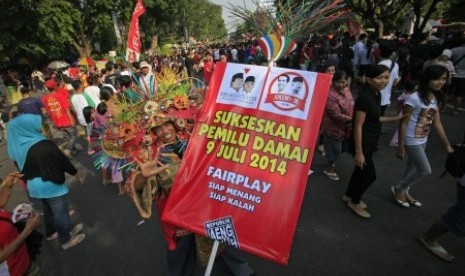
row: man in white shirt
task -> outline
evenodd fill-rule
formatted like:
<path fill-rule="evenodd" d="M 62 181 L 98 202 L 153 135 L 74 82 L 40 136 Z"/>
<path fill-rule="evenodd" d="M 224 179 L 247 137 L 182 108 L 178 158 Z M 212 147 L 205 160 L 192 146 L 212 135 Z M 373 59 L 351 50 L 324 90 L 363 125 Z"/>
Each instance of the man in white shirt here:
<path fill-rule="evenodd" d="M 79 132 L 82 132 L 82 127 L 86 127 L 86 122 L 84 117 L 83 112 L 84 107 L 89 106 L 89 105 L 83 93 L 83 86 L 81 81 L 79 80 L 73 80 L 71 84 L 74 90 L 74 92 L 70 99 L 71 101 L 72 106 L 74 110 L 80 126 L 82 126 L 79 130 Z"/>

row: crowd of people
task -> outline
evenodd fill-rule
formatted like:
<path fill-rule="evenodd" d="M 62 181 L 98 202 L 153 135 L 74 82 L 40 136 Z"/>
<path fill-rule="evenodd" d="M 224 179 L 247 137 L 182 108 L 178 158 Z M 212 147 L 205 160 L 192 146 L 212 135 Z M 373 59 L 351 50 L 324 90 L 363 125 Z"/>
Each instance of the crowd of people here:
<path fill-rule="evenodd" d="M 368 204 L 361 199 L 367 190 L 377 179 L 373 156 L 376 151 L 385 149 L 379 146 L 379 137 L 384 132 L 382 122 L 399 121 L 399 127 L 390 143 L 397 148 L 396 155 L 401 159 L 407 158 L 405 171 L 391 188 L 394 202 L 403 208 L 423 206 L 421 201 L 412 196 L 411 187 L 432 172 L 425 149 L 431 129 L 435 129 L 448 154 L 454 151 L 441 122 L 441 113 L 447 112 L 449 103 L 452 99 L 452 115 L 459 115 L 465 90 L 465 38 L 460 38 L 455 46 L 441 45 L 425 36 L 410 40 L 399 37 L 388 40 L 373 40 L 366 34 L 361 34 L 356 41 L 346 33 L 337 37 L 315 36 L 310 41 L 299 43 L 293 54 L 278 62 L 276 66 L 334 74 L 322 119 L 318 149 L 328 160 L 323 172 L 331 181 L 341 181 L 336 164 L 343 151 L 353 155 L 355 167 L 342 200 L 355 215 L 369 220 Z M 132 63 L 108 62 L 101 71 L 94 67 L 80 68 L 76 66 L 57 70 L 37 69 L 27 73 L 9 69 L 2 77 L 2 94 L 7 94 L 5 87 L 11 87 L 22 94 L 17 101 L 15 111 L 2 114 L 2 128 L 7 130 L 8 155 L 22 175 L 13 174 L 0 192 L 8 192 L 14 182 L 21 178 L 26 184 L 28 195 L 43 202 L 45 235 L 47 240 L 59 239 L 62 249 L 66 250 L 84 241 L 83 224 L 72 224 L 67 197 L 69 190 L 65 182 L 65 173 L 83 178 L 70 161 L 79 152 L 78 137 L 83 136 L 87 142 L 87 153 L 92 156 L 99 150 L 94 143 L 102 134 L 98 131 L 118 116 L 117 103 L 128 90 L 144 95 L 155 96 L 159 91 L 156 76 L 166 68 L 185 76 L 197 90 L 205 92 L 210 83 L 217 62 L 229 62 L 259 65 L 269 65 L 259 45 L 254 42 L 203 46 L 186 49 L 174 49 L 171 56 L 148 55 L 144 61 Z M 163 225 L 166 235 L 170 234 L 172 243 L 168 240 L 168 275 L 192 275 L 195 265 L 194 234 L 176 230 L 170 225 Z M 456 205 L 425 234 L 418 239 L 431 252 L 445 261 L 453 261 L 452 257 L 435 239 L 448 231 L 458 235 L 465 235 L 465 197 L 460 196 Z M 0 230 L 14 232 L 8 240 L 2 238 L 0 260 L 13 275 L 20 265 L 23 270 L 16 275 L 24 274 L 31 266 L 29 261 L 17 261 L 18 254 L 25 256 L 23 242 L 30 232 L 39 225 L 37 216 L 32 215 L 21 233 L 0 221 Z M 179 146 L 178 125 L 173 121 L 165 121 L 152 126 L 151 133 L 160 149 L 170 145 L 181 160 L 184 148 Z M 131 191 L 123 184 L 131 177 L 116 168 L 116 160 L 109 158 L 102 165 L 102 185 L 115 185 L 120 195 Z M 228 271 L 235 275 L 252 275 L 253 271 L 245 260 L 240 259 L 231 248 L 226 247 L 220 256 Z M 391 101 L 399 103 L 398 112 L 393 116 L 385 116 Z M 66 143 L 60 146 L 55 143 L 53 129 L 61 133 Z M 462 195 L 465 188 L 465 176 L 458 183 L 458 193 Z M 395 90 L 404 92 L 396 101 L 392 99 Z M 143 181 L 150 177 L 142 171 Z M 165 162 L 155 173 L 166 168 Z M 140 185 L 135 190 L 144 188 Z"/>

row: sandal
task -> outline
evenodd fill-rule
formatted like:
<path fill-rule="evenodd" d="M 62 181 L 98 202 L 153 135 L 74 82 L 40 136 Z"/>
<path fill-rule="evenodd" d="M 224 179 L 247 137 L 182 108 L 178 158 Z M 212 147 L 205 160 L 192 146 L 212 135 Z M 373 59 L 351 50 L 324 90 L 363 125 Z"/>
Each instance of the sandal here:
<path fill-rule="evenodd" d="M 371 214 L 364 209 L 360 207 L 361 208 L 357 208 L 357 205 L 362 205 L 360 204 L 353 204 L 354 203 L 350 202 L 351 201 L 347 202 L 347 207 L 352 210 L 355 214 L 362 218 L 367 219 L 371 218 Z"/>
<path fill-rule="evenodd" d="M 343 202 L 347 204 L 350 200 L 351 202 L 351 198 L 349 196 L 343 195 L 341 199 L 342 201 Z M 360 203 L 361 208 L 366 209 L 368 208 L 366 207 L 368 207 L 366 203 L 360 200 L 359 205 Z"/>
<path fill-rule="evenodd" d="M 410 206 L 409 202 L 408 202 L 404 200 L 399 199 L 397 196 L 397 194 L 394 186 L 391 186 L 391 192 L 393 193 L 395 201 L 399 204 L 397 205 L 399 205 L 405 208 L 411 207 Z"/>
<path fill-rule="evenodd" d="M 434 255 L 444 261 L 449 262 L 453 262 L 455 259 L 455 257 L 451 255 L 440 245 L 436 242 L 435 241 L 433 245 L 429 243 L 425 240 L 424 236 L 422 236 L 417 238 L 417 239 L 425 248 L 426 249 Z"/>
<path fill-rule="evenodd" d="M 405 194 L 406 200 L 409 204 L 409 205 L 417 207 L 421 207 L 422 206 L 421 202 L 420 202 L 412 197 L 409 193 L 408 190 Z"/>

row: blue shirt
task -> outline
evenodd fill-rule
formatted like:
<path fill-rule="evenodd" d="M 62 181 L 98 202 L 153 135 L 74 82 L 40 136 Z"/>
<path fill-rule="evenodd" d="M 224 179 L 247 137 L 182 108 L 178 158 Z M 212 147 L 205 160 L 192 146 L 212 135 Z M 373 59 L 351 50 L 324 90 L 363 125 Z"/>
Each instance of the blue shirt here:
<path fill-rule="evenodd" d="M 60 184 L 56 184 L 50 181 L 43 181 L 41 177 L 37 177 L 27 181 L 27 186 L 30 197 L 35 198 L 52 198 L 61 196 L 66 194 L 69 192 L 69 188 L 67 187 L 66 183 Z"/>

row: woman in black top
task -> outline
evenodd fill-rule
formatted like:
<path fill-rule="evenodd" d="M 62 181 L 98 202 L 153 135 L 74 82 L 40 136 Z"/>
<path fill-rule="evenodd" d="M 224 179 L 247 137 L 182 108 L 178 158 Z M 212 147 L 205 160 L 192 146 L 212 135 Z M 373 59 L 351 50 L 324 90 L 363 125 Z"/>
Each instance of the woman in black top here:
<path fill-rule="evenodd" d="M 361 201 L 361 197 L 368 188 L 376 179 L 376 173 L 372 157 L 373 153 L 377 150 L 379 135 L 381 126 L 381 122 L 386 122 L 399 120 L 403 117 L 400 113 L 394 117 L 381 117 L 381 96 L 380 92 L 388 83 L 390 74 L 389 68 L 383 65 L 376 65 L 369 70 L 366 75 L 367 82 L 360 92 L 355 102 L 353 123 L 352 154 L 354 155 L 355 167 L 346 192 L 342 199 L 354 213 L 363 218 L 369 218 L 372 216 L 366 211 L 367 205 Z"/>

